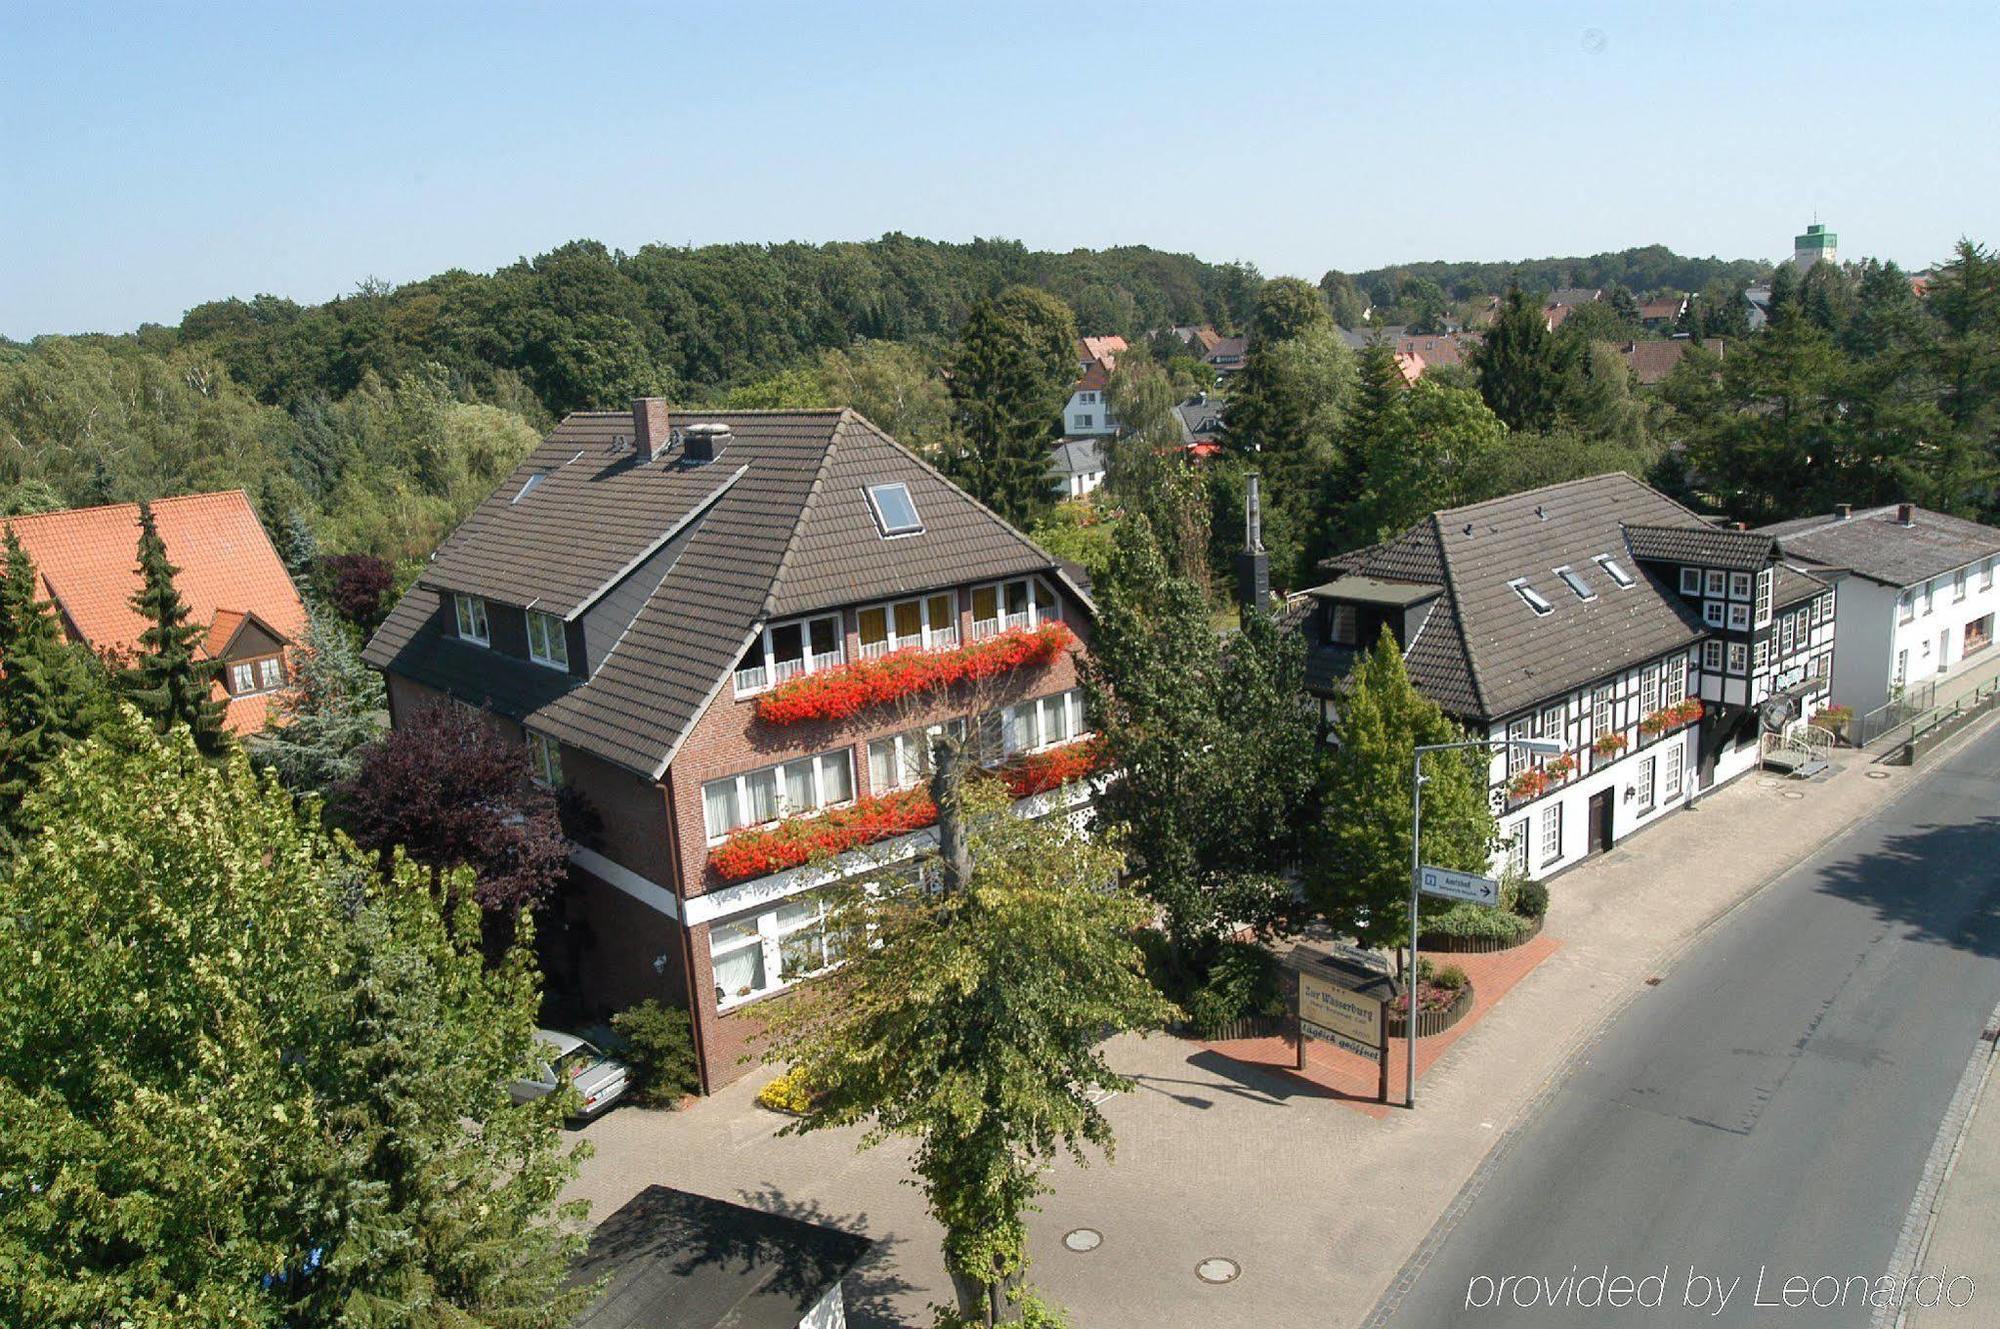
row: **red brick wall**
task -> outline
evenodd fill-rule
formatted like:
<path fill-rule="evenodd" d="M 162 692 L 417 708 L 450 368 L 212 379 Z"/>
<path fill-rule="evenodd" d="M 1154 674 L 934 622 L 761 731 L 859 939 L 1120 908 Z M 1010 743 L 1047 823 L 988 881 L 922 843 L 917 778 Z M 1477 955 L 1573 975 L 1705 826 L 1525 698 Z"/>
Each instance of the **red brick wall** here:
<path fill-rule="evenodd" d="M 691 729 L 667 774 L 682 866 L 688 875 L 681 894 L 696 897 L 731 886 L 710 868 L 701 787 L 704 781 L 846 746 L 852 750 L 857 795 L 870 795 L 865 745 L 873 739 L 1077 687 L 1077 669 L 1071 656 L 1047 666 L 1019 670 L 974 688 L 864 711 L 844 721 L 771 726 L 755 720 L 754 698 L 737 700 L 730 680 Z M 695 1020 L 708 1070 L 710 1092 L 751 1072 L 755 1064 L 743 1062 L 762 1027 L 757 1000 L 723 1014 L 716 1006 L 706 923 L 691 928 Z M 1088 643 L 1088 615 L 1064 593 L 1063 619 Z M 847 659 L 859 659 L 856 613 L 852 608 L 844 613 Z M 970 596 L 960 589 L 960 640 L 971 640 Z"/>

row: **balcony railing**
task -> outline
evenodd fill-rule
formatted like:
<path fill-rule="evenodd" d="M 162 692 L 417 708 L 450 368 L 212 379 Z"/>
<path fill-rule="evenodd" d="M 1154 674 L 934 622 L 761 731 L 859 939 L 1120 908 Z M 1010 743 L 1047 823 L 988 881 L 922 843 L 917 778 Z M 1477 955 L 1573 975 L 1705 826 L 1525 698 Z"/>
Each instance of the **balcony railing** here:
<path fill-rule="evenodd" d="M 859 648 L 859 658 L 866 660 L 878 659 L 897 651 L 919 649 L 940 650 L 954 648 L 959 644 L 959 632 L 955 625 L 947 628 L 932 630 L 927 637 L 888 638 L 875 642 L 862 643 Z"/>
<path fill-rule="evenodd" d="M 737 670 L 734 675 L 735 688 L 738 694 L 758 691 L 807 673 L 829 669 L 844 664 L 844 652 L 837 650 L 794 659 L 771 661 L 766 664 Z"/>
<path fill-rule="evenodd" d="M 737 670 L 734 677 L 735 689 L 739 694 L 761 690 L 768 685 L 769 677 L 767 668 L 760 666 Z"/>

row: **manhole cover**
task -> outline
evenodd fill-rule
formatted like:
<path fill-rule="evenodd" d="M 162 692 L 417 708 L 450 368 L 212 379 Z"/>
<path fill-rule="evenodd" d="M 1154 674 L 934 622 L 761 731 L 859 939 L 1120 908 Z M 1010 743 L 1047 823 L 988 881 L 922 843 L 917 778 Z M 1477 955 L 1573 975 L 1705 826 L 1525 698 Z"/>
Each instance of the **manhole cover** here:
<path fill-rule="evenodd" d="M 1223 1284 L 1235 1280 L 1240 1275 L 1240 1267 L 1232 1260 L 1221 1257 L 1211 1257 L 1198 1264 L 1195 1271 L 1201 1281 L 1212 1284 Z"/>
<path fill-rule="evenodd" d="M 1890 778 L 1890 773 L 1885 771 L 1872 770 L 1865 773 L 1866 777 L 1873 780 L 1885 780 Z"/>
<path fill-rule="evenodd" d="M 1805 798 L 1805 794 L 1797 791 L 1786 791 L 1783 795 L 1784 798 L 1791 800 L 1801 800 Z"/>
<path fill-rule="evenodd" d="M 1100 1232 L 1086 1227 L 1069 1231 L 1063 1238 L 1064 1245 L 1073 1252 L 1084 1253 L 1097 1249 L 1101 1244 L 1103 1239 Z"/>
<path fill-rule="evenodd" d="M 1779 783 L 1776 779 L 1768 778 L 1759 778 L 1756 783 L 1759 788 L 1777 788 Z"/>

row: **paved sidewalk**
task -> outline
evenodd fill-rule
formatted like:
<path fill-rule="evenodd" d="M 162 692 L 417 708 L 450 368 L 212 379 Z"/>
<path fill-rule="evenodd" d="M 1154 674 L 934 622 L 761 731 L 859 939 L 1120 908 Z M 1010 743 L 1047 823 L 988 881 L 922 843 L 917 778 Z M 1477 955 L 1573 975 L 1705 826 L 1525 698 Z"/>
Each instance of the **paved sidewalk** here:
<path fill-rule="evenodd" d="M 1901 1323 L 1911 1329 L 1963 1329 L 2000 1323 L 2000 1087 L 1996 1087 L 1993 1046 L 1989 1043 L 1976 1054 L 1985 1060 L 1984 1079 L 1940 1195 L 1935 1219 L 1916 1267 L 1923 1273 L 1949 1282 L 1917 1291 L 1934 1306 L 1908 1308 Z M 1952 1300 L 1966 1303 L 1954 1308 Z"/>
<path fill-rule="evenodd" d="M 1139 1086 L 1106 1105 L 1119 1142 L 1116 1162 L 1053 1168 L 1054 1190 L 1031 1223 L 1032 1278 L 1090 1329 L 1308 1322 L 1327 1326 L 1358 1325 L 1517 1114 L 1622 1002 L 1645 999 L 1646 982 L 1708 923 L 1784 869 L 1925 778 L 1923 769 L 1875 767 L 1864 754 L 1841 751 L 1833 775 L 1809 784 L 1750 775 L 1554 881 L 1547 933 L 1562 945 L 1428 1069 L 1418 1110 L 1369 1117 L 1297 1077 L 1238 1064 L 1198 1044 L 1159 1036 L 1115 1040 L 1109 1058 Z M 652 1181 L 840 1224 L 883 1241 L 848 1288 L 855 1325 L 928 1324 L 925 1304 L 948 1299 L 935 1229 L 906 1178 L 907 1149 L 898 1143 L 857 1155 L 858 1132 L 776 1138 L 783 1121 L 753 1107 L 762 1072 L 681 1114 L 617 1110 L 586 1130 L 599 1152 L 570 1194 L 590 1199 L 600 1216 Z M 1195 1266 L 1214 1256 L 1236 1261 L 1242 1274 L 1221 1286 L 1197 1280 Z M 1087 1226 L 1102 1242 L 1086 1255 L 1065 1249 L 1063 1234 Z"/>

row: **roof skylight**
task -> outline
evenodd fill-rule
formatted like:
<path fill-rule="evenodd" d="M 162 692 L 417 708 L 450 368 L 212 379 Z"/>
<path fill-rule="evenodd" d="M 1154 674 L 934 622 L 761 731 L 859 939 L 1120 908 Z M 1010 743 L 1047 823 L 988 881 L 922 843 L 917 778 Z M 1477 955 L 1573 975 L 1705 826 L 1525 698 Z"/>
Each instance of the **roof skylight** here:
<path fill-rule="evenodd" d="M 1620 588 L 1629 588 L 1635 584 L 1634 576 L 1608 555 L 1602 555 L 1594 560 Z"/>
<path fill-rule="evenodd" d="M 921 532 L 923 525 L 906 484 L 899 482 L 869 486 L 867 492 L 878 525 L 884 538 Z"/>
<path fill-rule="evenodd" d="M 1596 594 L 1578 572 L 1567 566 L 1553 570 L 1580 600 L 1588 601 L 1596 598 Z"/>
<path fill-rule="evenodd" d="M 1511 587 L 1538 617 L 1552 612 L 1553 607 L 1550 602 L 1523 579 L 1518 579 L 1507 583 Z"/>

